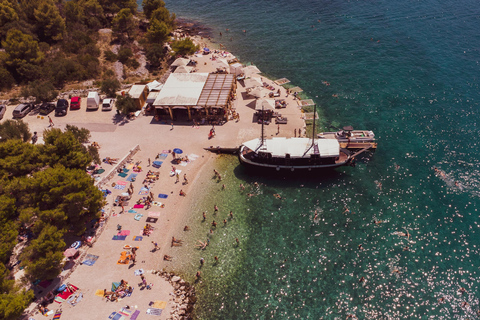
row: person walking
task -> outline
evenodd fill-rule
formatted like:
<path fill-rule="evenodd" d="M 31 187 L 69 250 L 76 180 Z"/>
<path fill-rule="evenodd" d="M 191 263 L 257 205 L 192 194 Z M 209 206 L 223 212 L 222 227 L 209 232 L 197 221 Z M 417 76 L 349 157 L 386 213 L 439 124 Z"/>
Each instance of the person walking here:
<path fill-rule="evenodd" d="M 294 137 L 296 137 L 296 127 L 294 130 Z"/>
<path fill-rule="evenodd" d="M 32 144 L 35 144 L 36 143 L 38 139 L 37 132 L 34 132 L 34 133 L 31 139 L 32 140 Z"/>
<path fill-rule="evenodd" d="M 155 251 L 159 250 L 158 243 L 154 241 L 152 241 L 152 243 L 154 246 L 153 252 L 157 252 Z"/>
<path fill-rule="evenodd" d="M 277 131 L 276 135 L 278 135 L 280 131 L 280 126 L 281 125 L 277 124 Z"/>
<path fill-rule="evenodd" d="M 173 130 L 174 129 L 174 125 L 172 121 L 171 124 L 171 129 L 169 130 Z"/>
<path fill-rule="evenodd" d="M 54 125 L 53 121 L 50 116 L 48 116 L 49 122 L 49 127 L 53 127 Z"/>
<path fill-rule="evenodd" d="M 176 183 L 180 182 L 179 181 L 179 175 L 180 174 L 176 173 Z"/>
<path fill-rule="evenodd" d="M 183 179 L 184 177 L 184 183 L 185 185 L 188 184 L 188 180 L 186 175 L 185 173 Z"/>

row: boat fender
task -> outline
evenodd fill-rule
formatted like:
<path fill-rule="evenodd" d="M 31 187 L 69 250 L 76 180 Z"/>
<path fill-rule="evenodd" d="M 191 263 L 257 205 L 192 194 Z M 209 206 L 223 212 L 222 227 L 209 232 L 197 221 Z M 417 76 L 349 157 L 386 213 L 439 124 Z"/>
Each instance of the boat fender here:
<path fill-rule="evenodd" d="M 292 173 L 294 171 L 294 167 L 292 167 L 291 169 Z"/>
<path fill-rule="evenodd" d="M 309 166 L 308 171 L 311 171 L 313 169 L 310 167 Z"/>
<path fill-rule="evenodd" d="M 278 165 L 276 168 L 276 171 L 280 171 L 280 167 Z"/>

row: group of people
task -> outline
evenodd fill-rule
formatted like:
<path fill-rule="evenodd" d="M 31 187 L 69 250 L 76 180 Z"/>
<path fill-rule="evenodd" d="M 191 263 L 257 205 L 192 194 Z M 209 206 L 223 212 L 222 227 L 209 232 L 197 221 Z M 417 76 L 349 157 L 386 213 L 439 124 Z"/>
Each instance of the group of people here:
<path fill-rule="evenodd" d="M 154 228 L 153 226 L 147 223 L 144 227 L 143 230 L 143 234 L 144 236 L 148 236 L 153 232 Z"/>
<path fill-rule="evenodd" d="M 133 292 L 133 288 L 129 285 L 128 286 L 128 282 L 122 279 L 119 286 L 113 291 L 107 291 L 107 289 L 104 289 L 103 297 L 110 301 L 118 301 L 119 298 L 122 298 L 132 293 Z"/>

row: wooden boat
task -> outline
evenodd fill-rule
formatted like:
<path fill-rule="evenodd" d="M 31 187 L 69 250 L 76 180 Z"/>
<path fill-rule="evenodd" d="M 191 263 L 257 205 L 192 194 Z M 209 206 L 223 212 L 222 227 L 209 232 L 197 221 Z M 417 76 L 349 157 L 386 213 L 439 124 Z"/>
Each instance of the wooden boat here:
<path fill-rule="evenodd" d="M 264 139 L 264 128 L 262 122 L 262 127 L 261 138 L 254 139 L 243 143 L 240 148 L 239 153 L 240 162 L 245 165 L 251 167 L 265 169 L 296 171 L 294 170 L 313 170 L 334 168 L 351 164 L 355 156 L 367 150 L 372 148 L 372 144 L 363 144 L 351 150 L 348 146 L 348 137 L 344 142 L 342 137 L 337 137 L 333 136 L 330 138 L 316 139 L 314 134 L 309 138 L 297 138 L 275 137 L 268 139 Z M 313 134 L 315 131 L 315 120 L 313 126 Z M 313 113 L 316 113 L 316 105 Z"/>

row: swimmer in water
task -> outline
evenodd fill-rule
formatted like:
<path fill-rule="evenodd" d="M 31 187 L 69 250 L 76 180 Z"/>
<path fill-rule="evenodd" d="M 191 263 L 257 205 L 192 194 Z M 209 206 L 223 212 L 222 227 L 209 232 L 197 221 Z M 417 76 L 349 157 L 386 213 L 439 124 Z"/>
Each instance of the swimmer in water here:
<path fill-rule="evenodd" d="M 275 198 L 280 199 L 282 199 L 282 197 L 277 193 L 275 194 L 273 194 Z"/>
<path fill-rule="evenodd" d="M 318 214 L 317 210 L 315 210 L 314 219 L 315 222 L 318 218 Z"/>

